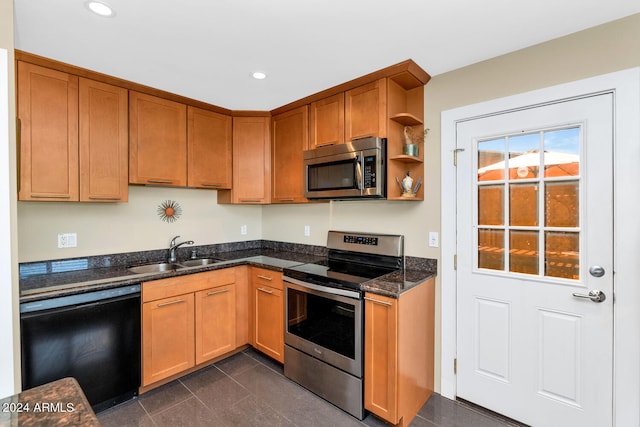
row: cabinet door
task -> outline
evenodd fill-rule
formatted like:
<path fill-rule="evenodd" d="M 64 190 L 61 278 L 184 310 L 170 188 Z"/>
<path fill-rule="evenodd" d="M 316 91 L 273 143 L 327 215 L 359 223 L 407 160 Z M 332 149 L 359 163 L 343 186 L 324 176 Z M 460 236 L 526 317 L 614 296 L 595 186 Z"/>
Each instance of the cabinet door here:
<path fill-rule="evenodd" d="M 377 137 L 386 137 L 386 79 L 381 79 L 372 83 L 350 90 L 345 93 L 345 140 L 350 141 L 360 138 L 372 136 Z"/>
<path fill-rule="evenodd" d="M 186 105 L 141 93 L 130 91 L 130 174 L 129 179 L 131 184 L 150 184 L 170 186 L 187 186 L 187 143 L 186 120 Z"/>
<path fill-rule="evenodd" d="M 18 116 L 20 121 L 19 138 L 19 200 L 79 201 L 78 166 L 78 77 L 23 62 L 18 62 L 18 85 L 17 89 L 18 107 Z"/>
<path fill-rule="evenodd" d="M 339 144 L 344 143 L 345 127 L 345 93 L 340 93 L 322 100 L 311 103 L 310 108 L 310 148 L 313 149 L 323 146 Z"/>
<path fill-rule="evenodd" d="M 79 115 L 80 131 L 79 154 L 80 182 L 80 200 L 96 202 L 126 202 L 128 198 L 128 91 L 122 88 L 86 79 L 80 77 L 79 90 Z"/>
<path fill-rule="evenodd" d="M 393 424 L 398 423 L 398 382 L 397 377 L 398 373 L 397 344 L 398 312 L 396 300 L 377 295 L 365 294 L 365 338 L 364 361 L 364 404 L 366 409 Z"/>
<path fill-rule="evenodd" d="M 303 168 L 303 151 L 308 149 L 308 108 L 306 105 L 278 115 L 272 118 L 272 157 L 273 161 L 272 198 L 272 203 L 307 202 L 303 194 L 304 189 Z"/>
<path fill-rule="evenodd" d="M 195 293 L 195 363 L 199 364 L 236 349 L 236 295 L 234 283 L 201 291 Z"/>
<path fill-rule="evenodd" d="M 193 107 L 188 107 L 188 124 L 187 128 L 188 138 L 188 187 L 218 189 L 230 189 L 232 181 L 232 117 Z"/>
<path fill-rule="evenodd" d="M 282 363 L 284 362 L 284 322 L 283 299 L 282 290 L 277 289 L 266 285 L 254 284 L 254 347 L 265 354 Z"/>
<path fill-rule="evenodd" d="M 233 117 L 233 188 L 231 192 L 218 194 L 219 203 L 260 204 L 270 203 L 271 189 L 270 142 L 269 117 Z"/>
<path fill-rule="evenodd" d="M 143 372 L 142 377 L 143 386 L 148 385 L 181 372 L 194 366 L 194 294 L 190 293 L 145 303 L 142 306 L 142 323 L 143 327 L 142 340 L 142 352 L 143 356 L 142 365 Z"/>

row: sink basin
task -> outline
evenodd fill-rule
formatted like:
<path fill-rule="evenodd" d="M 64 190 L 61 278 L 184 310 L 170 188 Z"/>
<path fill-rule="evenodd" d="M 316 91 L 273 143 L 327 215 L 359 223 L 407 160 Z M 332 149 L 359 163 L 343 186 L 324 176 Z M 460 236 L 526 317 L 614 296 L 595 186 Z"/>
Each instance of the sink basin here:
<path fill-rule="evenodd" d="M 204 258 L 202 259 L 195 259 L 183 261 L 180 262 L 180 265 L 187 267 L 204 266 L 220 262 L 220 260 L 216 259 L 208 258 Z"/>
<path fill-rule="evenodd" d="M 155 263 L 153 264 L 143 265 L 139 266 L 129 267 L 128 270 L 134 273 L 140 274 L 147 273 L 156 273 L 174 270 L 179 269 L 184 267 L 180 264 L 172 263 Z"/>

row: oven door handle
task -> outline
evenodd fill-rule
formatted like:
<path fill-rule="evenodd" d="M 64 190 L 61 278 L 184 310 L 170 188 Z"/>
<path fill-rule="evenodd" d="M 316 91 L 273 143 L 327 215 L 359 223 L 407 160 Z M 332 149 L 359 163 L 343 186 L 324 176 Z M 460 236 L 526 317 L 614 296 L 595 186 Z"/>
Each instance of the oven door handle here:
<path fill-rule="evenodd" d="M 286 282 L 305 288 L 334 295 L 343 296 L 356 299 L 361 299 L 361 296 L 359 292 L 342 289 L 334 288 L 313 284 L 314 283 L 304 282 L 284 275 L 283 280 Z"/>

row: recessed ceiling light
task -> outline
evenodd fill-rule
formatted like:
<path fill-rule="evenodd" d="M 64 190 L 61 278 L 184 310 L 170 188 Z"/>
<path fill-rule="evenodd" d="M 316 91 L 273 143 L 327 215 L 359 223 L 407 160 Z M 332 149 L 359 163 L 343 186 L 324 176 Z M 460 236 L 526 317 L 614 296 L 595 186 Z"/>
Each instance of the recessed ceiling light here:
<path fill-rule="evenodd" d="M 264 79 L 268 76 L 263 72 L 253 72 L 252 75 L 253 78 L 260 80 Z"/>
<path fill-rule="evenodd" d="M 105 17 L 110 17 L 114 16 L 114 12 L 112 8 L 108 5 L 102 2 L 96 1 L 89 1 L 85 3 L 85 4 L 89 10 L 98 15 Z"/>

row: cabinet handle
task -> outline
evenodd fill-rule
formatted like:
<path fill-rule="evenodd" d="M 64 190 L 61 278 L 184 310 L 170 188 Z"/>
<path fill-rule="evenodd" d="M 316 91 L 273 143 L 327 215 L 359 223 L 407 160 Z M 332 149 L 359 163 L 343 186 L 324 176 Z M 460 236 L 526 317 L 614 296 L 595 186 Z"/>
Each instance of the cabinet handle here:
<path fill-rule="evenodd" d="M 170 184 L 174 181 L 170 180 L 152 179 L 148 179 L 147 181 L 148 183 L 163 184 Z"/>
<path fill-rule="evenodd" d="M 333 141 L 335 142 L 332 142 L 321 144 L 316 145 L 316 149 L 317 148 L 329 146 L 335 145 L 337 142 L 338 141 Z"/>
<path fill-rule="evenodd" d="M 258 288 L 258 290 L 264 292 L 268 294 L 273 294 L 273 291 L 262 288 Z"/>
<path fill-rule="evenodd" d="M 166 306 L 183 302 L 185 302 L 185 300 L 184 299 L 181 299 L 173 301 L 157 304 L 159 305 L 156 306 L 161 307 Z"/>
<path fill-rule="evenodd" d="M 274 280 L 272 279 L 274 278 L 262 275 L 257 275 L 258 278 L 270 281 Z"/>
<path fill-rule="evenodd" d="M 70 195 L 63 195 L 45 194 L 31 194 L 31 197 L 34 198 L 49 198 L 66 199 L 70 198 Z"/>
<path fill-rule="evenodd" d="M 393 306 L 391 305 L 393 304 L 385 301 L 382 301 L 368 297 L 364 297 L 364 299 L 375 303 L 389 306 Z"/>
<path fill-rule="evenodd" d="M 227 289 L 222 289 L 224 290 L 212 291 L 207 293 L 207 296 L 210 296 L 227 292 L 230 291 Z"/>
<path fill-rule="evenodd" d="M 201 185 L 205 187 L 221 187 L 224 185 L 220 183 L 202 183 Z"/>
<path fill-rule="evenodd" d="M 102 200 L 117 201 L 122 199 L 120 197 L 102 196 L 89 196 L 88 198 L 92 200 Z"/>
<path fill-rule="evenodd" d="M 280 199 L 279 200 L 279 201 L 284 202 L 292 202 L 295 200 L 292 198 L 282 198 Z"/>
<path fill-rule="evenodd" d="M 263 201 L 260 199 L 239 199 L 240 202 L 251 203 L 258 203 Z"/>

